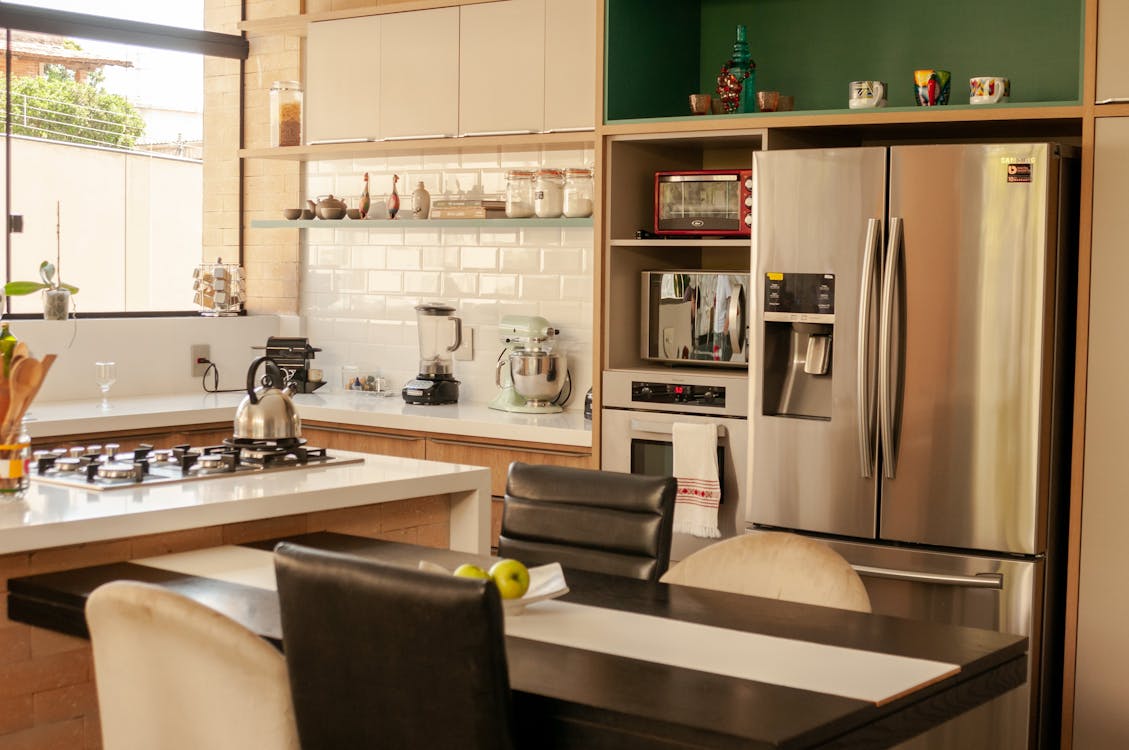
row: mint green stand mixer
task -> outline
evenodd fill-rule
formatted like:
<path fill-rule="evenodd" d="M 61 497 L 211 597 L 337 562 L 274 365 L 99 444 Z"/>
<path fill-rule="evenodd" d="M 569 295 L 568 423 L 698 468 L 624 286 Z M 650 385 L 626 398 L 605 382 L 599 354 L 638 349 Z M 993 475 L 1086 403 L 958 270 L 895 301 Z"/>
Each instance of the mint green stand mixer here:
<path fill-rule="evenodd" d="M 501 338 L 505 348 L 499 356 L 496 368 L 496 384 L 500 390 L 489 404 L 490 408 L 508 412 L 538 414 L 559 413 L 571 395 L 571 381 L 565 356 L 553 343 L 560 330 L 551 327 L 547 320 L 538 316 L 504 315 L 499 326 Z"/>

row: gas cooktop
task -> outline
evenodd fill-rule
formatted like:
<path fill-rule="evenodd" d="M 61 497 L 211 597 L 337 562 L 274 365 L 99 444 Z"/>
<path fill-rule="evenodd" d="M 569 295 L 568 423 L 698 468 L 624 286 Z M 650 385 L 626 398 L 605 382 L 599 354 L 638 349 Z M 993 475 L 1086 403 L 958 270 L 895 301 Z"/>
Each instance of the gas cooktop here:
<path fill-rule="evenodd" d="M 101 491 L 269 472 L 300 470 L 331 463 L 341 465 L 364 462 L 362 458 L 339 458 L 328 454 L 325 449 L 305 446 L 304 439 L 281 441 L 230 440 L 221 445 L 194 447 L 185 443 L 165 450 L 144 444 L 122 453 L 117 443 L 35 451 L 31 462 L 30 475 L 33 481 L 53 485 Z"/>

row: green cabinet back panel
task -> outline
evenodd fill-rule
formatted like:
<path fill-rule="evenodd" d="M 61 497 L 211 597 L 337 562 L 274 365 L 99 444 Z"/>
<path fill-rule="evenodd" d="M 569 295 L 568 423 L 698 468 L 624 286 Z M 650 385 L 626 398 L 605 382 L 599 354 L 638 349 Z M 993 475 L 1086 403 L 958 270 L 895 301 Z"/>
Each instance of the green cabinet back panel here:
<path fill-rule="evenodd" d="M 700 62 L 700 32 L 701 12 L 697 0 L 608 0 L 606 4 L 606 37 L 608 41 L 605 59 L 605 118 L 609 120 L 643 117 L 657 117 L 690 114 L 688 95 L 696 92 Z"/>
<path fill-rule="evenodd" d="M 794 95 L 796 110 L 846 109 L 848 84 L 852 80 L 883 80 L 889 84 L 889 106 L 913 106 L 913 69 L 938 67 L 952 72 L 951 104 L 968 104 L 968 79 L 974 75 L 1002 75 L 1010 78 L 1012 103 L 1073 102 L 1080 100 L 1083 0 L 775 0 L 607 0 L 607 120 L 687 115 L 687 94 L 714 91 L 717 74 L 730 53 L 738 22 L 747 25 L 750 48 L 757 65 L 756 88 Z M 701 50 L 697 60 L 688 60 L 688 52 Z M 681 67 L 694 67 L 690 81 Z"/>

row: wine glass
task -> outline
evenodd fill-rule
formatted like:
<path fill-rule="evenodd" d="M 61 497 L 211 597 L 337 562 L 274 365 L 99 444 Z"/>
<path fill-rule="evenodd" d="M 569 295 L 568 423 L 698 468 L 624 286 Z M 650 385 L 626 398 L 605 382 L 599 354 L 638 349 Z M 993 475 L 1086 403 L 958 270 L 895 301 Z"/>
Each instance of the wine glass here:
<path fill-rule="evenodd" d="M 111 361 L 100 361 L 95 363 L 96 375 L 95 380 L 101 391 L 102 396 L 101 407 L 102 411 L 108 411 L 112 408 L 108 399 L 108 392 L 111 386 L 115 383 L 117 378 L 116 369 L 116 363 Z"/>

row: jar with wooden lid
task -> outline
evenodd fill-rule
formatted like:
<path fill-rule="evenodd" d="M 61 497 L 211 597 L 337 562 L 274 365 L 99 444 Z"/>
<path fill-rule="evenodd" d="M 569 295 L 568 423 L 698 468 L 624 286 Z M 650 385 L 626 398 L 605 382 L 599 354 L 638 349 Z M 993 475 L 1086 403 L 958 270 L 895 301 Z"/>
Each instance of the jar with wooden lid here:
<path fill-rule="evenodd" d="M 510 170 L 507 174 L 507 180 L 505 204 L 505 213 L 508 218 L 528 218 L 534 216 L 534 172 L 530 170 Z"/>
<path fill-rule="evenodd" d="M 270 134 L 272 147 L 302 145 L 303 93 L 299 81 L 275 81 L 270 90 Z"/>
<path fill-rule="evenodd" d="M 534 182 L 534 210 L 537 217 L 542 218 L 556 218 L 561 216 L 563 209 L 563 196 L 564 176 L 562 170 L 545 168 L 538 170 Z"/>
<path fill-rule="evenodd" d="M 570 168 L 565 170 L 564 179 L 563 216 L 570 218 L 582 218 L 591 216 L 593 209 L 593 174 L 591 169 L 581 168 Z"/>

